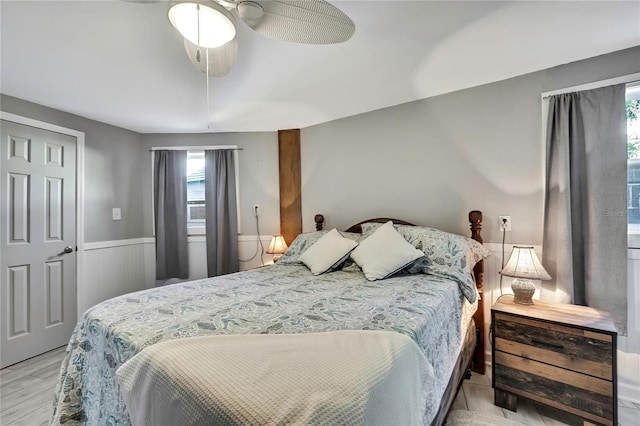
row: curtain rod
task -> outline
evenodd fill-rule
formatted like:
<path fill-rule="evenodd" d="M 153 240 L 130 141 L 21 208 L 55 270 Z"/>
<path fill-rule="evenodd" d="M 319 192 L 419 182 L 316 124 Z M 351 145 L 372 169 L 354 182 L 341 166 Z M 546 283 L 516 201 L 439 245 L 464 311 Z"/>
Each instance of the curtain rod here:
<path fill-rule="evenodd" d="M 550 97 L 555 97 L 557 96 L 570 94 L 574 93 L 578 93 L 580 91 L 576 91 L 572 92 L 567 92 L 559 93 L 551 95 L 548 95 L 541 98 L 542 100 L 546 100 L 552 98 Z"/>
<path fill-rule="evenodd" d="M 227 146 L 215 146 L 217 147 L 209 146 L 191 146 L 187 147 L 157 147 L 149 149 L 148 152 L 152 152 L 161 150 L 178 151 L 182 150 L 187 151 L 193 151 L 216 150 L 227 150 L 242 151 L 243 148 Z"/>
<path fill-rule="evenodd" d="M 563 94 L 573 93 L 588 90 L 595 89 L 618 84 L 626 84 L 627 87 L 637 85 L 640 81 L 640 72 L 632 74 L 625 75 L 618 77 L 612 78 L 565 88 L 543 93 L 540 95 L 545 95 L 541 99 L 545 100 L 551 97 Z"/>

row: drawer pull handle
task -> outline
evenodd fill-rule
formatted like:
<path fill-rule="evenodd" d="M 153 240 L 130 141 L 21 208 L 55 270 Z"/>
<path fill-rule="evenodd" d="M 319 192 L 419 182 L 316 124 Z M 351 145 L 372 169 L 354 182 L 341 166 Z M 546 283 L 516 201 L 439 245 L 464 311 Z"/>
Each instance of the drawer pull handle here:
<path fill-rule="evenodd" d="M 532 339 L 531 342 L 535 345 L 544 346 L 558 350 L 564 350 L 564 347 L 561 345 L 559 345 L 542 341 L 536 339 Z"/>

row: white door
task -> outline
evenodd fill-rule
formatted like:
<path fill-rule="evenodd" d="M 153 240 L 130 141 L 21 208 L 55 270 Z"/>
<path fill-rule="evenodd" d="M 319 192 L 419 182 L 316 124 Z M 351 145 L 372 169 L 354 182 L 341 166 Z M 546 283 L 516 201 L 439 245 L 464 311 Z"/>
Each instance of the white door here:
<path fill-rule="evenodd" d="M 0 278 L 0 368 L 4 367 L 66 344 L 76 323 L 76 140 L 74 137 L 1 120 L 0 125 L 1 140 L 0 152 Z"/>

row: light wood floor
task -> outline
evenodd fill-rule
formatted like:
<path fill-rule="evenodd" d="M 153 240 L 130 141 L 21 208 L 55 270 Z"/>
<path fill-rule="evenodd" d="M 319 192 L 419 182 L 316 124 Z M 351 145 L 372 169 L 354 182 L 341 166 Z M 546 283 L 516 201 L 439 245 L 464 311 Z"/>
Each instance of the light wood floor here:
<path fill-rule="evenodd" d="M 52 409 L 53 396 L 60 366 L 65 354 L 63 347 L 0 370 L 0 425 L 5 426 L 35 426 L 48 424 L 49 419 Z"/>
<path fill-rule="evenodd" d="M 539 404 L 535 404 L 518 398 L 518 410 L 514 412 L 495 406 L 493 402 L 493 390 L 491 386 L 491 378 L 489 374 L 485 375 L 473 374 L 471 379 L 465 381 L 453 404 L 451 410 L 466 410 L 491 414 L 522 423 L 527 426 L 540 426 L 583 425 L 577 419 L 558 410 Z M 618 408 L 618 424 L 622 426 L 640 426 L 640 406 L 626 401 L 619 401 Z"/>
<path fill-rule="evenodd" d="M 0 426 L 35 426 L 47 424 L 51 411 L 54 390 L 60 365 L 64 357 L 64 347 L 0 370 Z M 519 400 L 517 413 L 494 406 L 490 375 L 473 374 L 471 379 L 465 381 L 453 404 L 452 410 L 467 410 L 492 414 L 520 422 L 528 426 L 556 426 L 576 423 L 573 418 L 568 418 L 561 412 Z M 640 406 L 622 401 L 619 406 L 619 424 L 623 426 L 640 426 Z"/>

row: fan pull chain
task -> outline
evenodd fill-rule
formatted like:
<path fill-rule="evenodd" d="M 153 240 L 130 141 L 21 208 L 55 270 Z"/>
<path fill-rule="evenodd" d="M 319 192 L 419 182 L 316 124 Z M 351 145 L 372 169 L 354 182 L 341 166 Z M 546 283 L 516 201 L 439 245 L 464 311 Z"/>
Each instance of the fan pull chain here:
<path fill-rule="evenodd" d="M 210 121 L 211 121 L 210 106 L 210 86 L 209 63 L 209 49 L 205 49 L 206 65 L 206 89 L 207 95 L 206 93 L 207 103 L 207 127 L 210 131 L 211 128 Z"/>
<path fill-rule="evenodd" d="M 210 123 L 210 98 L 209 63 L 209 49 L 205 49 L 206 71 L 206 91 L 207 113 L 207 127 L 210 131 L 211 126 Z M 196 59 L 198 63 L 201 63 L 201 43 L 200 36 L 201 35 L 200 28 L 200 6 L 201 5 L 197 4 L 197 40 Z"/>
<path fill-rule="evenodd" d="M 201 48 L 200 33 L 200 5 L 196 3 L 197 13 L 197 40 L 196 59 L 199 64 L 201 61 L 201 53 L 200 46 Z"/>

